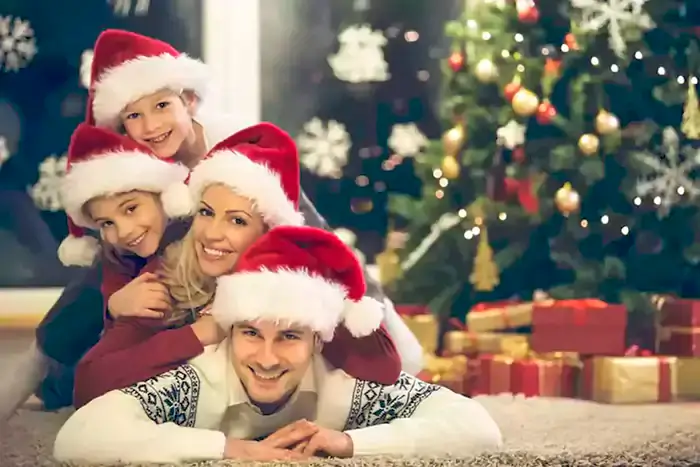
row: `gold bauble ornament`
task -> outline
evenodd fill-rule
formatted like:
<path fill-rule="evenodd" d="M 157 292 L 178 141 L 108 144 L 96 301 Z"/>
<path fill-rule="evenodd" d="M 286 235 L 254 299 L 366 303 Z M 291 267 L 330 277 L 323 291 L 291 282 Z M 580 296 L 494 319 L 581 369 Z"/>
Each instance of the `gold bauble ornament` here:
<path fill-rule="evenodd" d="M 479 61 L 476 66 L 474 71 L 475 75 L 480 82 L 485 83 L 489 83 L 495 81 L 498 76 L 498 68 L 491 59 L 486 58 Z"/>
<path fill-rule="evenodd" d="M 525 117 L 532 116 L 536 111 L 539 105 L 539 99 L 536 94 L 529 90 L 522 87 L 513 97 L 512 104 L 513 109 L 517 115 Z"/>
<path fill-rule="evenodd" d="M 579 139 L 578 143 L 578 147 L 583 154 L 588 156 L 593 155 L 597 153 L 600 147 L 600 139 L 594 134 L 587 133 L 582 135 Z"/>
<path fill-rule="evenodd" d="M 619 118 L 613 114 L 604 110 L 601 110 L 596 117 L 595 122 L 595 127 L 597 132 L 601 135 L 605 135 L 610 134 L 618 130 L 620 126 Z"/>
<path fill-rule="evenodd" d="M 443 151 L 447 155 L 455 156 L 460 151 L 466 140 L 466 133 L 463 125 L 459 124 L 442 134 Z"/>
<path fill-rule="evenodd" d="M 574 190 L 569 182 L 567 182 L 556 192 L 554 201 L 559 211 L 565 216 L 577 211 L 580 207 L 580 196 L 578 192 Z"/>
<path fill-rule="evenodd" d="M 445 155 L 442 161 L 441 166 L 441 170 L 444 177 L 451 180 L 456 179 L 459 177 L 461 170 L 461 166 L 455 155 Z"/>

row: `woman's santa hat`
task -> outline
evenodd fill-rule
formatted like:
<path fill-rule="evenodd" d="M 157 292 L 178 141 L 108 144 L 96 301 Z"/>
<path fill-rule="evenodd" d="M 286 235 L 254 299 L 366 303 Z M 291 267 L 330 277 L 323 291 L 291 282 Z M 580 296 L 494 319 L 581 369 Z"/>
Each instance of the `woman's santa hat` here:
<path fill-rule="evenodd" d="M 163 89 L 194 91 L 201 100 L 209 92 L 210 72 L 205 64 L 180 52 L 165 42 L 128 31 L 110 29 L 101 33 L 95 43 L 91 74 L 90 102 L 85 122 L 114 129 L 118 127 L 119 115 L 128 104 L 148 95 Z"/>
<path fill-rule="evenodd" d="M 324 341 L 330 341 L 337 326 L 342 323 L 354 337 L 367 336 L 379 328 L 383 317 L 383 304 L 369 297 L 365 297 L 366 287 L 361 267 L 355 255 L 335 234 L 314 227 L 280 226 L 270 230 L 244 252 L 239 259 L 233 273 L 219 278 L 211 313 L 225 330 L 236 323 L 263 320 L 306 326 L 319 333 Z"/>
<path fill-rule="evenodd" d="M 172 184 L 186 179 L 189 171 L 185 166 L 172 161 L 160 159 L 147 148 L 126 137 L 108 130 L 81 123 L 73 133 L 69 147 L 67 171 L 61 185 L 61 198 L 68 217 L 69 235 L 59 246 L 58 255 L 63 264 L 70 266 L 86 266 L 92 263 L 99 248 L 97 239 L 85 235 L 84 228 L 98 228 L 84 212 L 85 203 L 96 197 L 121 193 L 137 190 L 159 193 Z"/>
<path fill-rule="evenodd" d="M 298 208 L 300 195 L 299 162 L 296 144 L 286 132 L 269 123 L 261 123 L 242 130 L 219 143 L 200 161 L 192 171 L 187 184 L 183 183 L 175 184 L 163 194 L 162 199 L 165 211 L 172 217 L 183 217 L 193 214 L 205 189 L 212 184 L 222 184 L 229 187 L 236 193 L 253 201 L 255 207 L 268 226 L 289 225 L 304 225 L 304 219 Z"/>

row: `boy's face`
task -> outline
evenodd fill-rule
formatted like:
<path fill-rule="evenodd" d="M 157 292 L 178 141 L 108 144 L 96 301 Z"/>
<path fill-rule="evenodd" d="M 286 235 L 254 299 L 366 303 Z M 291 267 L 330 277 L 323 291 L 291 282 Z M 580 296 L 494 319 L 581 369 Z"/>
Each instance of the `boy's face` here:
<path fill-rule="evenodd" d="M 195 136 L 192 120 L 193 111 L 196 104 L 196 98 L 191 94 L 186 92 L 182 94 L 166 89 L 143 97 L 127 105 L 120 115 L 120 119 L 128 136 L 134 140 L 148 147 L 160 158 L 165 159 L 174 157 L 185 142 L 193 143 Z"/>

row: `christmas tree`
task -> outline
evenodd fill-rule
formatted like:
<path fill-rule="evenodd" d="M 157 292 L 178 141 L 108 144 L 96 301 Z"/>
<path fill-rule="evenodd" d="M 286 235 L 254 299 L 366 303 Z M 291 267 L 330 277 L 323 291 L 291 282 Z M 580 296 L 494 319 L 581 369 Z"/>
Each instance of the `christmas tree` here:
<path fill-rule="evenodd" d="M 452 41 L 452 50 L 444 65 L 444 92 L 441 102 L 445 132 L 416 160 L 415 169 L 423 181 L 422 197 L 392 196 L 389 203 L 396 222 L 404 221 L 410 239 L 401 254 L 399 278 L 385 284 L 399 303 L 427 303 L 437 313 L 461 317 L 476 302 L 518 297 L 528 300 L 536 290 L 546 290 L 555 298 L 595 298 L 626 304 L 633 312 L 646 310 L 648 292 L 700 296 L 700 211 L 697 207 L 700 184 L 694 180 L 700 161 L 700 124 L 697 97 L 697 30 L 690 27 L 691 5 L 649 0 L 537 0 L 469 0 L 462 17 L 446 25 L 446 34 Z"/>

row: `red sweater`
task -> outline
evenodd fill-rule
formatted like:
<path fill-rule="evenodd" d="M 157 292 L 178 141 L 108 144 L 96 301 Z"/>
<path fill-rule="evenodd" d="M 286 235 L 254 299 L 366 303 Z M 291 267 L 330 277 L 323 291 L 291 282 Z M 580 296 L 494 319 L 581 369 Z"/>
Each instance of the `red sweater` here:
<path fill-rule="evenodd" d="M 176 368 L 188 360 L 197 356 L 203 352 L 203 347 L 189 325 L 174 329 L 164 329 L 161 320 L 138 318 L 120 318 L 107 327 L 101 339 L 81 360 L 76 368 L 75 381 L 74 405 L 78 408 L 95 398 L 115 389 L 120 389 Z M 354 338 L 346 328 L 339 326 L 332 341 L 325 345 L 322 352 L 324 357 L 334 366 L 342 369 L 355 378 L 386 384 L 395 384 L 401 370 L 401 362 L 394 343 L 383 324 L 379 329 L 369 336 L 360 339 Z M 151 260 L 141 272 L 156 271 L 158 263 Z M 116 282 L 104 286 L 102 291 L 111 290 L 111 294 L 120 288 L 113 288 Z"/>

